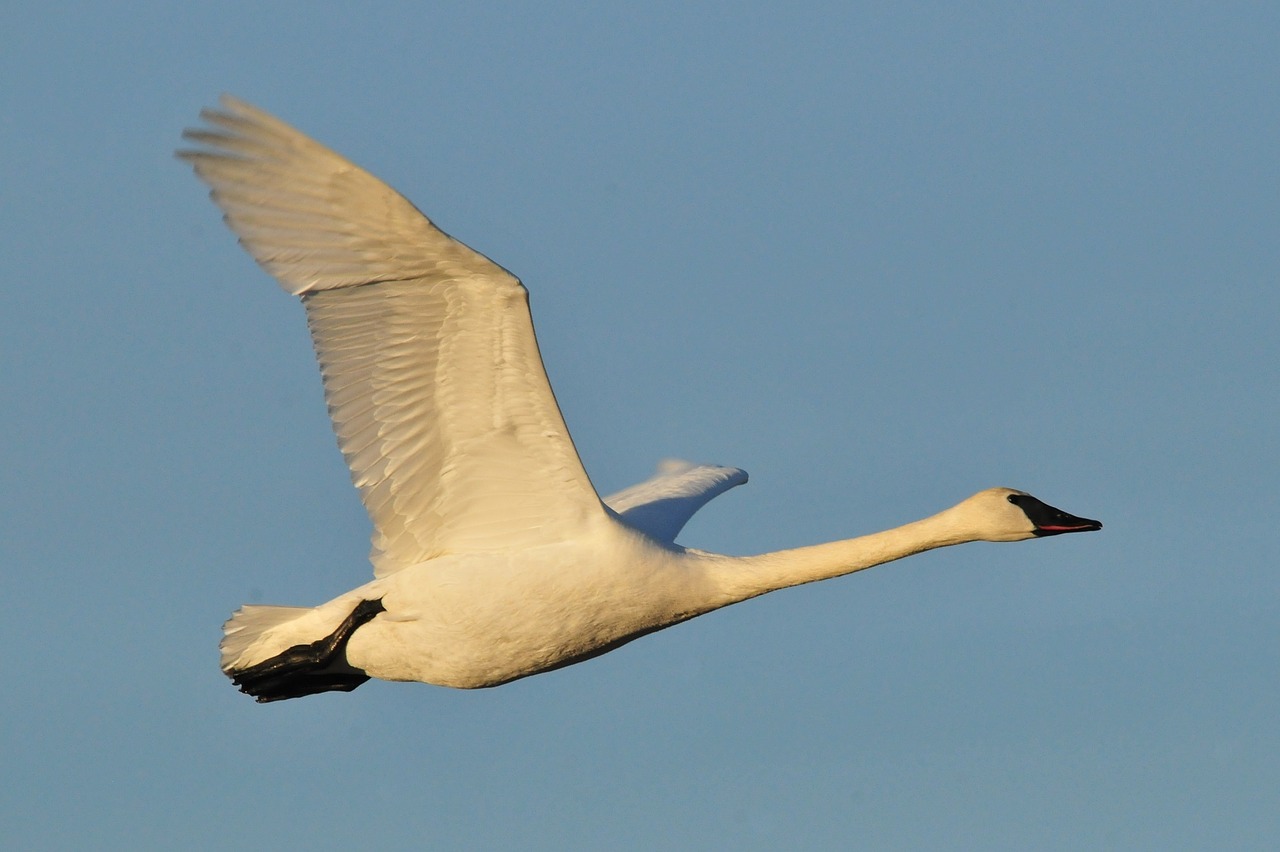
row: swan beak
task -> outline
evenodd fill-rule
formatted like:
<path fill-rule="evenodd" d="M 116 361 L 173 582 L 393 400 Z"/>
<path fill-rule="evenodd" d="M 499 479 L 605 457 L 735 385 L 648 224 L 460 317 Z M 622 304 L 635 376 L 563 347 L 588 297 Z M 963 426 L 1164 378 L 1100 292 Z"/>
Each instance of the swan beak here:
<path fill-rule="evenodd" d="M 1100 521 L 1075 516 L 1058 509 L 1028 495 L 1017 502 L 1034 526 L 1033 536 L 1042 537 L 1074 532 L 1097 531 L 1103 527 Z"/>
<path fill-rule="evenodd" d="M 1061 522 L 1042 526 L 1037 526 L 1034 532 L 1034 536 L 1041 537 L 1073 532 L 1096 531 L 1102 529 L 1102 523 L 1096 520 L 1086 519 L 1063 513 Z"/>

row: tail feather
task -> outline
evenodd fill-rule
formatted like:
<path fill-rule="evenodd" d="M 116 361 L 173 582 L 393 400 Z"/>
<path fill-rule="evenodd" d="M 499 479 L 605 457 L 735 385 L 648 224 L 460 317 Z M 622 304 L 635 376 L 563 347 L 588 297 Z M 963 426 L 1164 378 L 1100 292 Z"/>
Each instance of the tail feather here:
<path fill-rule="evenodd" d="M 315 610 L 311 607 L 244 605 L 223 625 L 224 637 L 220 645 L 222 671 L 229 672 L 235 668 L 243 668 L 254 661 L 253 656 L 269 657 L 273 650 L 263 654 L 250 654 L 251 649 L 269 632 Z"/>
<path fill-rule="evenodd" d="M 224 639 L 221 646 L 223 670 L 240 690 L 263 703 L 331 691 L 351 691 L 370 679 L 367 673 L 350 665 L 345 658 L 346 645 L 355 631 L 386 610 L 379 599 L 357 601 L 335 627 L 331 623 L 332 617 L 342 611 L 332 607 L 319 608 L 267 606 L 244 606 L 224 626 Z"/>

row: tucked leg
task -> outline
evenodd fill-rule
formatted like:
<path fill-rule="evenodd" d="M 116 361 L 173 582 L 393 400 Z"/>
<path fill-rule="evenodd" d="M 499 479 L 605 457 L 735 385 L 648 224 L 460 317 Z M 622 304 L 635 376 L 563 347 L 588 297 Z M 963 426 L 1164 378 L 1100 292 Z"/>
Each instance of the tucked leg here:
<path fill-rule="evenodd" d="M 292 646 L 279 654 L 247 668 L 228 672 L 233 681 L 244 693 L 254 696 L 258 702 L 263 703 L 330 691 L 352 691 L 370 678 L 366 673 L 349 665 L 345 659 L 345 646 L 356 630 L 386 610 L 379 600 L 362 600 L 332 633 L 314 642 Z"/>

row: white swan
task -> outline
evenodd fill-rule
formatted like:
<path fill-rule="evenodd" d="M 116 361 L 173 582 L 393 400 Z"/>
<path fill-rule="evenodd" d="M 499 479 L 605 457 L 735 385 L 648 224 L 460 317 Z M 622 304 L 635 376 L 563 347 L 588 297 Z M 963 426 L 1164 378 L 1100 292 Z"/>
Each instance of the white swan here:
<path fill-rule="evenodd" d="M 834 577 L 926 550 L 975 540 L 1006 541 L 1101 528 L 1100 523 L 1061 512 L 1018 490 L 991 488 L 927 519 L 860 538 L 749 557 L 731 557 L 680 547 L 673 539 L 694 512 L 712 497 L 747 480 L 740 469 L 671 463 L 653 478 L 601 502 L 575 452 L 538 355 L 524 286 L 507 271 L 439 230 L 408 201 L 369 173 L 265 112 L 226 96 L 219 109 L 200 113 L 211 129 L 188 129 L 183 136 L 204 147 L 177 154 L 192 165 L 247 251 L 305 306 L 339 445 L 373 523 L 373 581 L 316 608 L 244 606 L 225 624 L 221 666 L 242 690 L 263 702 L 355 687 L 371 677 L 469 688 L 493 686 L 596 656 L 650 632 L 773 590 Z"/>

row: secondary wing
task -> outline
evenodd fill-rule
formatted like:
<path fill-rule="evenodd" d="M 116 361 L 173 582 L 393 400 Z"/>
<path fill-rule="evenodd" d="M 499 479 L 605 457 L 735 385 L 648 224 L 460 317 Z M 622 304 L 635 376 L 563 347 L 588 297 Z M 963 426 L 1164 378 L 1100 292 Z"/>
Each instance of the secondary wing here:
<path fill-rule="evenodd" d="M 748 480 L 747 472 L 739 469 L 705 464 L 698 465 L 678 460 L 667 460 L 661 464 L 655 476 L 605 498 L 605 503 L 628 524 L 663 542 L 673 543 L 676 536 L 692 516 L 711 499 Z"/>

